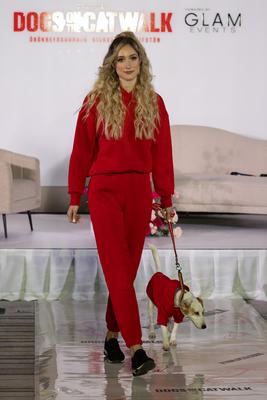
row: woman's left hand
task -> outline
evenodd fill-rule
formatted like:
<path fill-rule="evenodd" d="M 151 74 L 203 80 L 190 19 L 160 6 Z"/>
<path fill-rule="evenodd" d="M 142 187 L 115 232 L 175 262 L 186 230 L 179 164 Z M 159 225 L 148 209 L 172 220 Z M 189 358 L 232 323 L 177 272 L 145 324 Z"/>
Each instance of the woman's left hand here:
<path fill-rule="evenodd" d="M 166 220 L 172 222 L 172 219 L 175 214 L 173 207 L 167 207 L 169 208 L 165 208 L 163 209 L 164 217 Z"/>

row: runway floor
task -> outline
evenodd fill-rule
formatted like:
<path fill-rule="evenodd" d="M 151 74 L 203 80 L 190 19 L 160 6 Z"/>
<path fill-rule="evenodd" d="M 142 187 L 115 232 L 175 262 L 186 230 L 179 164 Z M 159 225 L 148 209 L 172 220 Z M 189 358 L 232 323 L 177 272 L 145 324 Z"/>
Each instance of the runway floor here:
<path fill-rule="evenodd" d="M 146 301 L 139 301 L 142 324 L 144 345 L 147 352 L 156 360 L 156 369 L 142 377 L 132 378 L 129 353 L 122 340 L 122 347 L 126 355 L 126 360 L 123 364 L 113 365 L 103 361 L 103 347 L 105 332 L 104 322 L 105 298 L 97 294 L 94 301 L 12 302 L 0 302 L 0 348 L 0 398 L 7 400 L 13 399 L 22 400 L 40 399 L 75 400 L 101 399 L 116 400 L 162 400 L 239 399 L 261 400 L 266 399 L 267 387 L 267 322 L 253 307 L 242 299 L 205 300 L 207 330 L 198 330 L 187 320 L 179 327 L 177 338 L 178 345 L 167 352 L 163 352 L 160 329 L 156 329 L 157 337 L 153 344 L 148 339 L 148 325 L 146 309 Z"/>
<path fill-rule="evenodd" d="M 148 322 L 145 296 L 139 297 L 144 347 L 156 362 L 156 368 L 143 377 L 132 377 L 129 351 L 120 340 L 127 359 L 123 364 L 111 365 L 104 361 L 103 352 L 105 332 L 105 313 L 106 295 L 99 278 L 97 286 L 91 279 L 88 270 L 89 265 L 99 272 L 95 260 L 95 241 L 88 216 L 82 216 L 81 223 L 77 226 L 67 223 L 65 215 L 34 215 L 34 232 L 29 231 L 26 215 L 8 215 L 8 239 L 0 238 L 0 285 L 1 299 L 8 299 L 0 301 L 0 399 L 11 400 L 167 400 L 237 399 L 265 400 L 267 395 L 267 322 L 266 277 L 267 217 L 248 215 L 207 215 L 181 217 L 180 224 L 184 233 L 176 244 L 183 262 L 186 281 L 192 279 L 193 287 L 204 294 L 207 330 L 198 330 L 187 320 L 179 326 L 177 337 L 177 346 L 163 352 L 160 328 L 156 329 L 157 336 L 154 344 L 148 340 Z M 168 252 L 172 249 L 168 238 L 154 238 L 153 243 L 159 248 L 164 267 L 169 266 Z M 151 238 L 147 239 L 140 272 L 140 288 L 149 264 L 147 245 Z M 242 297 L 253 299 L 246 302 Z"/>

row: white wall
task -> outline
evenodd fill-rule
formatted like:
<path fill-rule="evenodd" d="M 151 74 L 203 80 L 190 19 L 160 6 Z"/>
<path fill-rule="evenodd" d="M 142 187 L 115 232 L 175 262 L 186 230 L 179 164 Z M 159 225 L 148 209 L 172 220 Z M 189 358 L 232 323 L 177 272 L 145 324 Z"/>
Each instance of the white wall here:
<path fill-rule="evenodd" d="M 267 2 L 263 0 L 186 0 L 174 1 L 166 0 L 150 1 L 94 1 L 54 0 L 40 1 L 1 0 L 0 13 L 0 46 L 1 52 L 0 75 L 0 99 L 1 105 L 0 132 L 0 147 L 35 155 L 41 159 L 42 185 L 66 185 L 69 154 L 71 150 L 76 119 L 75 111 L 95 79 L 98 68 L 108 47 L 108 43 L 92 43 L 93 37 L 111 37 L 120 31 L 120 27 L 115 23 L 115 33 L 75 33 L 43 32 L 13 31 L 13 12 L 18 11 L 26 12 L 85 11 L 121 11 L 156 12 L 156 26 L 160 12 L 173 12 L 171 22 L 172 32 L 138 34 L 142 36 L 160 38 L 160 43 L 144 43 L 153 67 L 155 88 L 163 97 L 167 106 L 172 124 L 192 124 L 207 125 L 222 128 L 252 137 L 267 139 L 267 115 L 266 111 L 267 97 L 267 61 L 266 48 L 267 26 L 265 19 L 267 12 Z M 191 30 L 185 23 L 185 15 L 191 12 L 201 15 L 206 14 L 204 24 L 212 23 L 216 13 L 220 14 L 224 27 L 214 24 L 219 28 L 219 32 L 212 32 L 212 28 L 198 25 Z M 88 43 L 33 43 L 28 40 L 33 37 L 87 37 Z M 234 18 L 241 12 L 241 27 L 237 26 L 233 34 L 225 19 L 229 12 Z"/>

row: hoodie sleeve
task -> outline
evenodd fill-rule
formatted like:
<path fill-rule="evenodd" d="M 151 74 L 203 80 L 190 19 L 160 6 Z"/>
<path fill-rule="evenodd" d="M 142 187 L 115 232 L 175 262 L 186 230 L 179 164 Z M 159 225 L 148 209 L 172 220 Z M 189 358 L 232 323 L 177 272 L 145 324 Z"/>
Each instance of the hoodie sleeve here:
<path fill-rule="evenodd" d="M 69 163 L 68 184 L 68 192 L 70 195 L 70 205 L 80 205 L 80 199 L 82 194 L 83 194 L 85 182 L 95 156 L 96 146 L 96 106 L 93 105 L 86 120 L 83 119 L 85 113 L 84 106 L 86 99 L 86 97 L 78 116 L 76 126 L 73 147 Z"/>
<path fill-rule="evenodd" d="M 172 206 L 172 195 L 174 192 L 174 177 L 172 153 L 172 149 L 170 128 L 169 117 L 165 107 L 163 99 L 158 95 L 158 99 L 160 119 L 160 123 L 159 130 L 156 134 L 156 139 L 152 146 L 152 177 L 155 189 L 161 198 L 161 204 L 163 208 L 170 207 Z"/>

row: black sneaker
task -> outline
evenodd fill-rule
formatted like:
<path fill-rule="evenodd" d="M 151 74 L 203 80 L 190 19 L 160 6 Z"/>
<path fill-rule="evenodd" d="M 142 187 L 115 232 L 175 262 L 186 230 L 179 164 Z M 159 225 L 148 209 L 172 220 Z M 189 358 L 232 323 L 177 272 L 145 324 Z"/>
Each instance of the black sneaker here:
<path fill-rule="evenodd" d="M 150 370 L 154 369 L 155 367 L 155 363 L 153 359 L 147 356 L 146 352 L 142 349 L 138 349 L 134 354 L 132 358 L 132 372 L 134 376 L 137 376 L 145 374 Z"/>
<path fill-rule="evenodd" d="M 105 340 L 104 351 L 105 358 L 108 362 L 115 363 L 120 363 L 124 361 L 125 357 L 123 353 L 120 348 L 118 341 L 116 338 L 112 338 L 108 340 Z"/>

